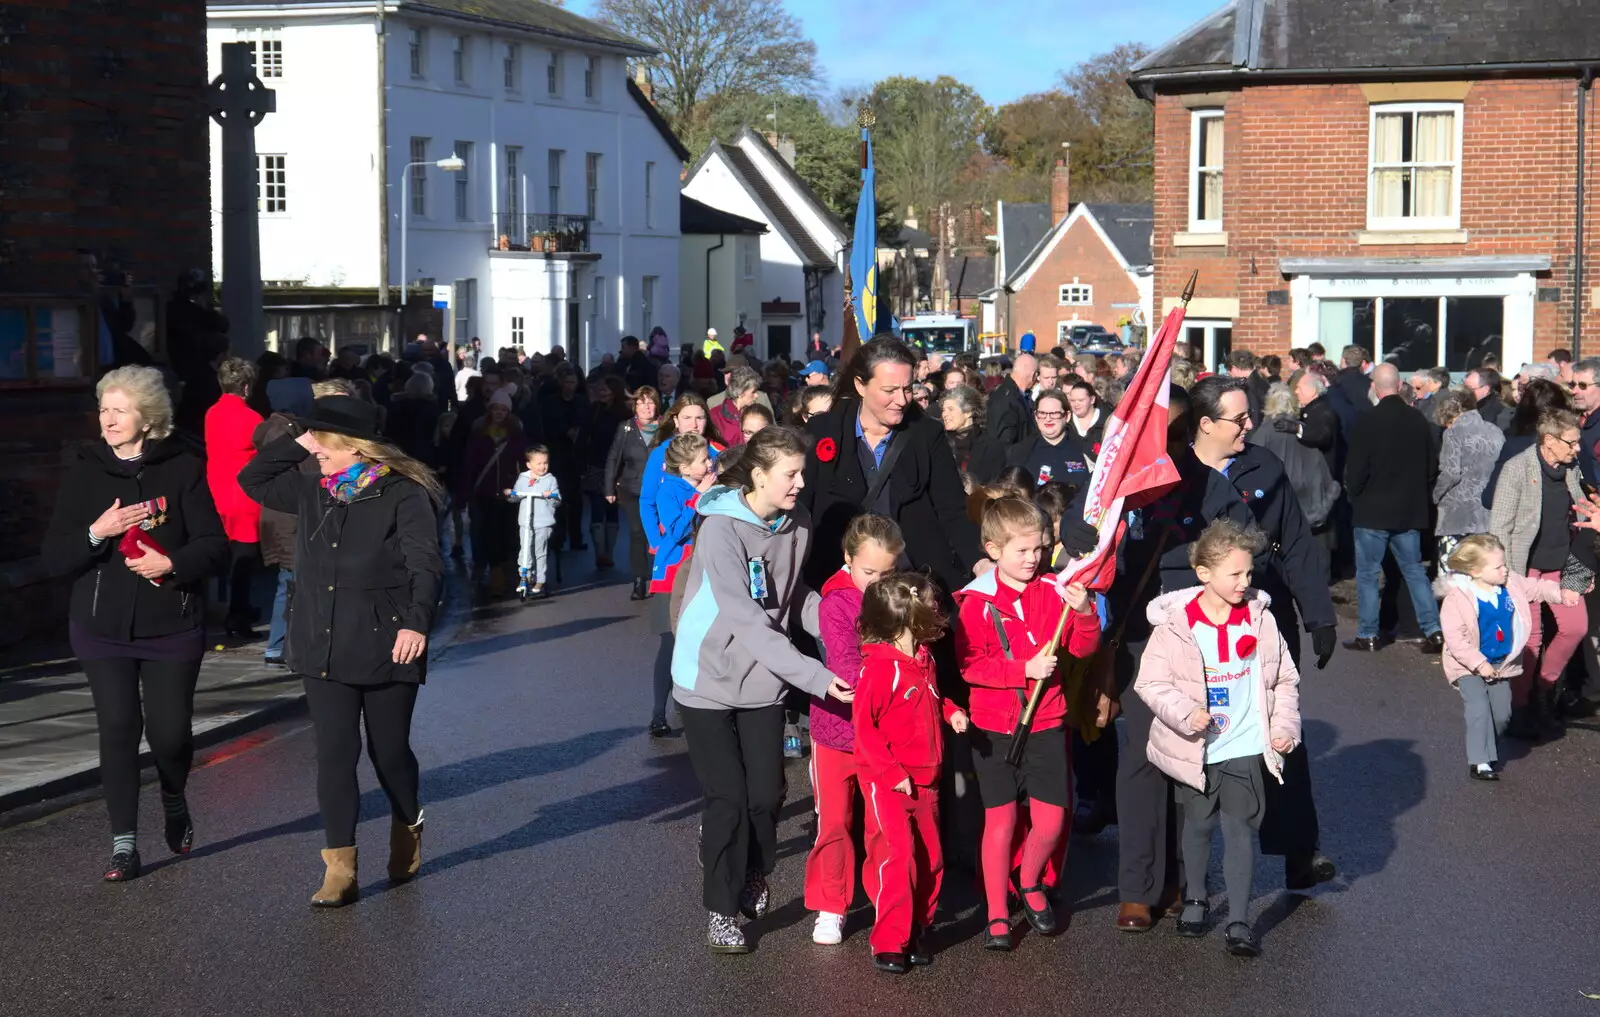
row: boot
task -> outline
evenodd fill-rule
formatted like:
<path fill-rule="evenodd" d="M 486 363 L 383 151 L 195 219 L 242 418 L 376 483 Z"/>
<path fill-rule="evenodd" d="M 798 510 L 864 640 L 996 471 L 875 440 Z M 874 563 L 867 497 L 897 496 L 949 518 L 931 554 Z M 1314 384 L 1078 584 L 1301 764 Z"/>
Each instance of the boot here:
<path fill-rule="evenodd" d="M 647 593 L 646 581 L 635 579 L 632 585 L 632 590 L 629 600 L 637 601 L 646 599 Z"/>
<path fill-rule="evenodd" d="M 341 907 L 354 902 L 360 897 L 357 879 L 357 847 L 323 849 L 321 853 L 326 869 L 323 885 L 311 900 L 312 907 Z"/>
<path fill-rule="evenodd" d="M 1557 701 L 1560 694 L 1560 683 L 1541 683 L 1535 689 L 1530 698 L 1530 704 L 1537 704 L 1537 710 L 1533 720 L 1539 739 L 1543 741 L 1559 740 L 1564 734 L 1564 728 L 1557 711 Z"/>
<path fill-rule="evenodd" d="M 599 523 L 591 523 L 590 528 L 590 537 L 595 550 L 596 568 L 613 568 L 614 562 L 609 552 L 610 545 L 603 541 L 604 527 Z"/>
<path fill-rule="evenodd" d="M 420 868 L 420 848 L 424 819 L 423 812 L 419 809 L 417 822 L 413 825 L 406 825 L 397 814 L 392 817 L 388 869 L 389 881 L 396 883 L 407 882 L 416 876 Z"/>
<path fill-rule="evenodd" d="M 605 523 L 603 530 L 604 542 L 602 546 L 605 552 L 605 557 L 608 564 L 613 563 L 613 553 L 617 543 L 618 531 L 618 523 Z"/>

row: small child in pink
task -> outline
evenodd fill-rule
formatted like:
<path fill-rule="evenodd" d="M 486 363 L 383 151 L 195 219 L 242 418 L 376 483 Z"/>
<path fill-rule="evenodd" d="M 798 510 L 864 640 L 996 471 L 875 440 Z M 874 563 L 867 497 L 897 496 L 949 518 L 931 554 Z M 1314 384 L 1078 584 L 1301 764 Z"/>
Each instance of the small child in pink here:
<path fill-rule="evenodd" d="M 806 862 L 805 907 L 817 912 L 812 941 L 823 946 L 840 944 L 845 916 L 855 891 L 856 860 L 852 824 L 855 803 L 861 794 L 854 751 L 852 705 L 813 697 L 810 713 L 812 743 L 811 778 L 818 823 L 817 838 Z M 822 586 L 819 619 L 825 663 L 828 669 L 853 688 L 859 677 L 862 664 L 858 626 L 865 588 L 893 570 L 905 543 L 896 522 L 885 517 L 867 514 L 852 519 L 844 538 L 844 566 Z"/>

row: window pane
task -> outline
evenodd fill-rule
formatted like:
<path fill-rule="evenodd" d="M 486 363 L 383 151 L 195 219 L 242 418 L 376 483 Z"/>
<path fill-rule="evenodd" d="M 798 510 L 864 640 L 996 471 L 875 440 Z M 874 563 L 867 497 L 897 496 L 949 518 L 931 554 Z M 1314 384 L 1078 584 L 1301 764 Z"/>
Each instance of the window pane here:
<path fill-rule="evenodd" d="M 1225 362 L 1232 350 L 1232 329 L 1230 325 L 1225 327 L 1218 327 L 1213 330 L 1213 338 L 1214 342 L 1213 355 L 1210 362 L 1218 373 L 1226 374 Z"/>
<path fill-rule="evenodd" d="M 1197 219 L 1204 221 L 1221 220 L 1223 175 L 1218 172 L 1201 173 L 1201 188 Z"/>
<path fill-rule="evenodd" d="M 1204 168 L 1219 169 L 1223 166 L 1223 120 L 1219 117 L 1207 117 L 1200 120 L 1200 142 L 1201 164 Z"/>
<path fill-rule="evenodd" d="M 1406 194 L 1409 171 L 1403 170 L 1378 170 L 1373 173 L 1372 194 L 1372 215 L 1379 217 L 1399 217 L 1406 214 Z"/>
<path fill-rule="evenodd" d="M 1415 161 L 1423 163 L 1453 162 L 1455 155 L 1455 114 L 1448 112 L 1418 113 L 1416 130 Z"/>
<path fill-rule="evenodd" d="M 28 378 L 27 361 L 27 313 L 19 308 L 0 308 L 0 380 L 22 380 Z"/>
<path fill-rule="evenodd" d="M 1439 298 L 1403 299 L 1385 298 L 1383 306 L 1383 332 L 1381 349 L 1377 355 L 1378 359 L 1391 363 L 1404 372 L 1439 366 L 1438 326 Z"/>
<path fill-rule="evenodd" d="M 1379 114 L 1374 118 L 1373 129 L 1373 156 L 1375 164 L 1380 165 L 1401 163 L 1404 159 L 1404 151 L 1410 114 Z"/>
<path fill-rule="evenodd" d="M 81 352 L 80 314 L 77 308 L 68 306 L 44 307 L 35 307 L 34 317 L 35 331 L 35 354 L 40 378 L 54 377 L 60 379 L 76 378 L 84 375 Z"/>
<path fill-rule="evenodd" d="M 1446 346 L 1444 367 L 1453 372 L 1463 372 L 1477 368 L 1486 354 L 1501 356 L 1504 314 L 1504 298 L 1486 298 L 1446 297 Z"/>
<path fill-rule="evenodd" d="M 1420 169 L 1415 172 L 1415 215 L 1425 217 L 1447 217 L 1453 215 L 1453 171 L 1449 169 Z"/>
<path fill-rule="evenodd" d="M 1319 326 L 1318 341 L 1324 346 L 1328 360 L 1337 364 L 1345 346 L 1358 345 L 1371 352 L 1373 346 L 1375 322 L 1375 301 L 1371 299 L 1359 300 L 1325 300 L 1319 301 Z"/>

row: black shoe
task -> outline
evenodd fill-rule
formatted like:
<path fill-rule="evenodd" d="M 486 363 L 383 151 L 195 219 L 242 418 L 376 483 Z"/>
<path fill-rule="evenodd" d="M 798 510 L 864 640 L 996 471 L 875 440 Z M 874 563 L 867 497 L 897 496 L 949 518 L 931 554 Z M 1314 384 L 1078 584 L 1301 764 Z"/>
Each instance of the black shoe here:
<path fill-rule="evenodd" d="M 653 738 L 662 738 L 670 736 L 672 732 L 671 728 L 664 719 L 654 719 L 650 724 L 648 730 L 649 736 Z"/>
<path fill-rule="evenodd" d="M 1482 770 L 1478 766 L 1469 764 L 1469 777 L 1479 781 L 1496 782 L 1500 779 L 1498 774 L 1492 768 L 1487 770 Z"/>
<path fill-rule="evenodd" d="M 166 818 L 164 832 L 166 842 L 172 852 L 179 855 L 186 854 L 192 850 L 194 839 L 194 830 L 191 818 L 186 807 L 180 816 Z"/>
<path fill-rule="evenodd" d="M 1009 919 L 997 919 L 989 922 L 987 927 L 982 949 L 999 952 L 1012 952 L 1013 944 Z M 994 930 L 997 926 L 1001 928 L 998 933 Z"/>
<path fill-rule="evenodd" d="M 934 959 L 932 953 L 925 947 L 926 930 L 913 929 L 912 937 L 907 949 L 906 955 L 908 963 L 914 967 L 931 966 Z"/>
<path fill-rule="evenodd" d="M 1197 938 L 1205 935 L 1209 909 L 1207 901 L 1196 899 L 1184 899 L 1175 924 L 1175 930 L 1178 935 L 1191 938 Z M 1186 920 L 1184 916 L 1190 913 L 1195 908 L 1199 908 L 1199 918 L 1195 920 Z"/>
<path fill-rule="evenodd" d="M 875 968 L 882 972 L 904 975 L 909 969 L 907 955 L 903 953 L 873 953 L 873 961 Z"/>
<path fill-rule="evenodd" d="M 1288 856 L 1285 860 L 1285 888 L 1294 891 L 1309 889 L 1320 883 L 1331 881 L 1337 874 L 1336 864 L 1319 851 L 1306 856 Z"/>
<path fill-rule="evenodd" d="M 1444 640 L 1442 632 L 1437 632 L 1424 638 L 1421 645 L 1421 650 L 1424 654 L 1433 655 L 1441 655 L 1444 647 Z"/>
<path fill-rule="evenodd" d="M 103 875 L 103 882 L 123 882 L 137 878 L 141 870 L 141 861 L 137 849 L 115 851 L 112 857 L 110 865 Z"/>
<path fill-rule="evenodd" d="M 1243 922 L 1233 922 L 1225 930 L 1224 945 L 1227 953 L 1240 957 L 1257 957 L 1262 952 L 1250 926 Z"/>
<path fill-rule="evenodd" d="M 1361 652 L 1375 652 L 1383 648 L 1383 641 L 1379 638 L 1358 637 L 1352 640 L 1343 642 L 1343 647 L 1349 650 Z"/>
<path fill-rule="evenodd" d="M 1571 701 L 1564 711 L 1566 717 L 1576 719 L 1588 719 L 1600 714 L 1600 700 L 1586 698 L 1577 694 Z"/>
<path fill-rule="evenodd" d="M 225 622 L 225 633 L 227 637 L 250 641 L 254 641 L 261 638 L 259 633 L 252 628 L 250 622 L 243 620 L 231 620 Z"/>
<path fill-rule="evenodd" d="M 1047 894 L 1046 888 L 1042 884 L 1022 889 L 1019 892 L 1022 908 L 1030 925 L 1039 934 L 1045 936 L 1054 934 L 1058 927 L 1055 914 Z M 1035 910 L 1028 902 L 1028 894 L 1036 893 L 1045 896 L 1045 908 Z"/>
<path fill-rule="evenodd" d="M 647 594 L 647 587 L 645 581 L 641 580 L 635 579 L 632 585 L 632 590 L 630 594 L 630 600 L 637 601 L 645 599 Z"/>
<path fill-rule="evenodd" d="M 266 668 L 276 670 L 286 670 L 287 666 L 282 656 L 263 655 L 263 664 Z"/>
<path fill-rule="evenodd" d="M 1536 688 L 1529 701 L 1537 707 L 1534 717 L 1534 721 L 1540 740 L 1551 741 L 1560 739 L 1564 734 L 1564 725 L 1558 715 L 1559 683 L 1554 683 L 1546 687 Z"/>

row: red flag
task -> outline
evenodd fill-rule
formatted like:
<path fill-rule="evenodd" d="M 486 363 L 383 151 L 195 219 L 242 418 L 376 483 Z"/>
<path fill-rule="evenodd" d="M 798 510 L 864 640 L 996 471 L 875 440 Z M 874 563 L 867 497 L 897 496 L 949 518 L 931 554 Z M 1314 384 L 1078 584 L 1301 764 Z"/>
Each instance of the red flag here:
<path fill-rule="evenodd" d="M 1095 551 L 1069 563 L 1056 579 L 1060 588 L 1077 581 L 1098 592 L 1108 590 L 1115 575 L 1115 550 L 1126 528 L 1125 512 L 1153 501 L 1179 481 L 1178 469 L 1167 454 L 1166 441 L 1172 353 L 1186 313 L 1186 299 L 1173 308 L 1157 333 L 1125 393 L 1107 423 L 1085 500 L 1084 519 L 1100 533 Z"/>

